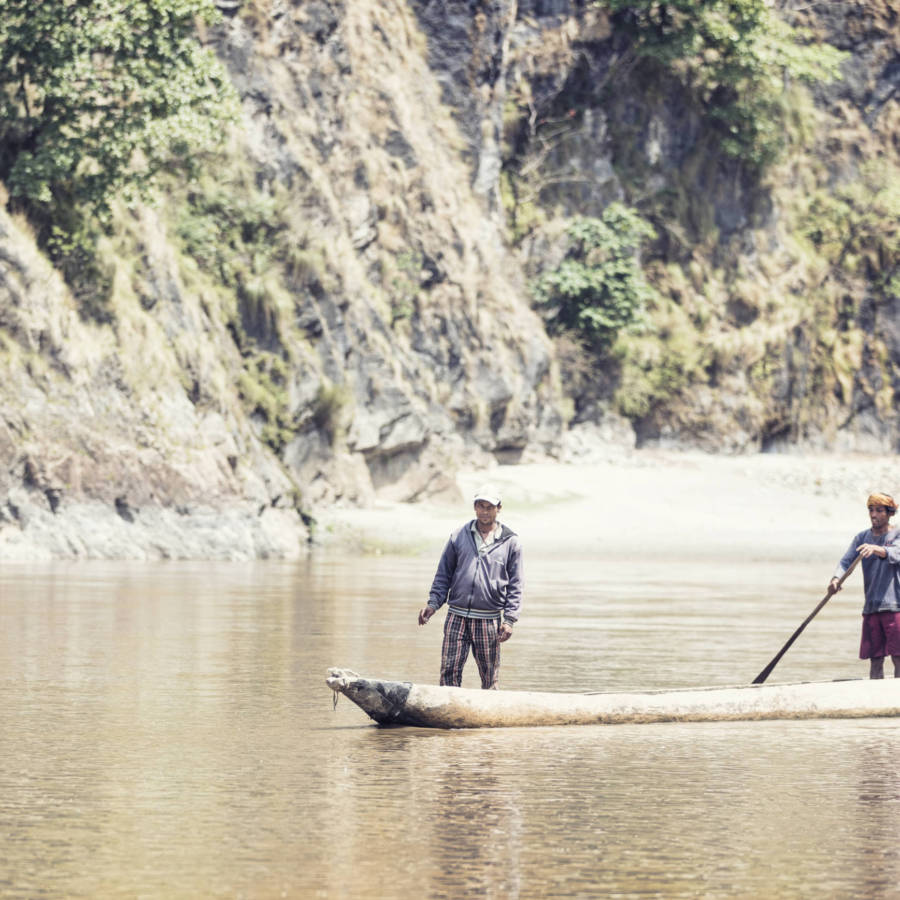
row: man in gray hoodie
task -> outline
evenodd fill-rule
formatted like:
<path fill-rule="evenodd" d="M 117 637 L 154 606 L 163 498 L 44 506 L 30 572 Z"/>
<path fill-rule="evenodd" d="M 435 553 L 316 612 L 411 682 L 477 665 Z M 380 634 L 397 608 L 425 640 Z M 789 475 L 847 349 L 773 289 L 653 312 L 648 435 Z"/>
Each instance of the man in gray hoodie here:
<path fill-rule="evenodd" d="M 518 620 L 523 588 L 522 546 L 518 536 L 498 520 L 502 499 L 496 488 L 487 486 L 477 492 L 474 499 L 475 518 L 454 531 L 450 536 L 441 556 L 426 605 L 419 611 L 418 622 L 423 626 L 446 601 L 449 605 L 444 627 L 440 680 L 440 685 L 461 686 L 463 668 L 471 648 L 477 663 L 483 689 L 497 689 L 501 644 L 512 636 L 514 623 Z"/>

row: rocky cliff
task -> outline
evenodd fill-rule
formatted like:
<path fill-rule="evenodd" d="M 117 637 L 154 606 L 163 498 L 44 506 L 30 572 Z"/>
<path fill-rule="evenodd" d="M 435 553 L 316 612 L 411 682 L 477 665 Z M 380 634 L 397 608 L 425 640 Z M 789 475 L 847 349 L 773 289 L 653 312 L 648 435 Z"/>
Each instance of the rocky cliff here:
<path fill-rule="evenodd" d="M 865 158 L 897 172 L 898 17 L 893 4 L 786 5 L 782 13 L 851 52 L 844 80 L 806 95 L 811 111 L 784 160 L 763 179 L 720 152 L 683 85 L 655 81 L 602 7 L 580 2 L 269 1 L 220 4 L 224 21 L 206 36 L 228 68 L 242 101 L 242 120 L 203 173 L 188 181 L 174 176 L 156 206 L 117 209 L 116 226 L 98 250 L 112 289 L 102 315 L 89 315 L 38 251 L 25 220 L 0 213 L 0 557 L 289 557 L 303 552 L 324 506 L 370 503 L 376 495 L 405 500 L 455 493 L 455 468 L 568 454 L 592 433 L 631 447 L 637 442 L 738 450 L 790 445 L 868 449 L 897 445 L 896 391 L 900 350 L 895 293 L 873 290 L 877 274 L 896 265 L 890 240 L 850 242 L 842 260 L 809 237 L 814 206 L 836 186 L 862 184 Z M 643 262 L 660 295 L 644 333 L 629 337 L 598 366 L 569 343 L 551 340 L 529 300 L 529 280 L 559 258 L 562 225 L 575 214 L 596 215 L 613 199 L 627 201 L 653 219 L 658 237 Z M 870 189 L 886 203 L 883 184 Z"/>
<path fill-rule="evenodd" d="M 628 415 L 640 444 L 701 447 L 716 452 L 804 447 L 821 450 L 894 451 L 900 443 L 897 415 L 898 361 L 896 338 L 900 262 L 897 134 L 900 28 L 897 3 L 778 4 L 781 19 L 806 31 L 803 40 L 844 50 L 839 79 L 806 85 L 785 78 L 782 89 L 784 152 L 762 173 L 724 150 L 723 132 L 712 126 L 687 79 L 634 52 L 617 19 L 600 4 L 520 4 L 508 54 L 507 92 L 515 91 L 519 115 L 507 118 L 509 152 L 504 165 L 515 176 L 510 215 L 521 218 L 516 253 L 525 272 L 536 273 L 551 260 L 558 223 L 576 214 L 595 215 L 613 200 L 623 200 L 643 212 L 656 226 L 657 238 L 642 260 L 659 292 L 648 333 L 625 338 L 601 373 L 594 367 L 586 376 L 557 352 L 569 385 L 576 383 L 576 421 L 596 419 L 609 404 Z"/>

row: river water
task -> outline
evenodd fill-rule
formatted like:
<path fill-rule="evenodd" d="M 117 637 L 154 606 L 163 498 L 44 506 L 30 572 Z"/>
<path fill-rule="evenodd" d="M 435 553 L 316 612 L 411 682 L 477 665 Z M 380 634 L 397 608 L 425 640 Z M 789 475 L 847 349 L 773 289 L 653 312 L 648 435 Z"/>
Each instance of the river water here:
<path fill-rule="evenodd" d="M 0 580 L 0 896 L 15 898 L 245 898 L 900 897 L 900 721 L 886 720 L 666 724 L 454 731 L 377 727 L 344 697 L 335 706 L 324 676 L 332 664 L 396 680 L 436 681 L 443 614 L 421 629 L 414 622 L 434 570 L 435 554 L 360 556 L 331 551 L 294 563 L 105 563 L 4 565 Z M 527 605 L 513 639 L 504 646 L 500 688 L 579 691 L 747 683 L 761 670 L 822 597 L 834 559 L 768 560 L 750 552 L 710 558 L 695 557 L 529 555 Z M 867 669 L 856 657 L 861 589 L 849 586 L 823 610 L 777 667 L 771 681 L 862 677 Z M 471 661 L 465 685 L 478 686 Z"/>

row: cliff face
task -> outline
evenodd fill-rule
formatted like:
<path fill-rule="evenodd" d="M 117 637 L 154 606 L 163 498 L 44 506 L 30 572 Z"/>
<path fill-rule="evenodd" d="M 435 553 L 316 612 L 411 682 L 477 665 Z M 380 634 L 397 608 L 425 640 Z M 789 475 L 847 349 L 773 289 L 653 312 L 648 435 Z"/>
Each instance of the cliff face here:
<path fill-rule="evenodd" d="M 841 218 L 837 238 L 836 264 L 823 277 L 840 298 L 835 304 L 845 310 L 836 327 L 847 336 L 843 344 L 853 346 L 852 356 L 841 359 L 834 392 L 837 402 L 834 446 L 861 447 L 876 452 L 900 452 L 900 234 L 900 5 L 882 0 L 872 3 L 828 4 L 816 9 L 786 10 L 798 23 L 816 30 L 829 42 L 850 54 L 841 81 L 816 92 L 815 99 L 824 114 L 823 126 L 809 155 L 817 156 L 819 197 L 854 198 L 861 212 Z"/>
<path fill-rule="evenodd" d="M 233 364 L 225 342 L 187 349 L 186 330 L 226 332 L 201 314 L 198 301 L 179 292 L 177 281 L 168 285 L 178 301 L 152 318 L 122 304 L 114 327 L 84 323 L 65 285 L 36 251 L 25 224 L 0 211 L 0 379 L 3 398 L 0 425 L 0 558 L 172 558 L 209 556 L 223 558 L 288 557 L 298 554 L 306 530 L 296 513 L 291 479 L 260 443 L 245 417 L 236 416 L 225 404 L 200 410 L 192 401 L 186 370 L 203 370 L 227 384 Z"/>
<path fill-rule="evenodd" d="M 307 253 L 303 270 L 281 259 L 291 295 L 277 313 L 276 352 L 291 361 L 287 384 L 291 430 L 282 457 L 311 503 L 370 499 L 373 489 L 385 489 L 407 499 L 452 487 L 447 475 L 458 459 L 517 458 L 527 450 L 550 451 L 560 436 L 559 389 L 554 380 L 549 341 L 524 299 L 523 284 L 505 249 L 498 222 L 485 214 L 484 194 L 473 188 L 472 157 L 426 57 L 424 40 L 411 9 L 404 3 L 287 4 L 262 22 L 233 18 L 222 33 L 221 52 L 246 103 L 245 151 L 257 175 L 281 199 L 293 248 Z M 330 399 L 328 428 L 322 422 L 323 385 Z"/>
<path fill-rule="evenodd" d="M 900 446 L 897 415 L 898 361 L 896 346 L 898 178 L 897 104 L 899 31 L 897 4 L 781 4 L 782 17 L 848 54 L 838 80 L 813 86 L 784 83 L 786 154 L 762 175 L 722 149 L 722 142 L 681 78 L 635 52 L 604 8 L 585 3 L 520 4 L 507 51 L 506 91 L 519 113 L 506 118 L 506 169 L 513 174 L 510 219 L 519 236 L 515 251 L 524 271 L 537 274 L 559 257 L 554 238 L 571 215 L 597 215 L 614 199 L 634 206 L 652 221 L 659 237 L 644 253 L 644 267 L 660 295 L 650 313 L 652 334 L 625 338 L 603 369 L 582 377 L 558 352 L 567 385 L 575 383 L 576 422 L 600 419 L 610 404 L 629 415 L 639 444 L 698 446 L 715 451 L 742 451 L 794 446 L 875 452 Z"/>
<path fill-rule="evenodd" d="M 652 80 L 601 8 L 566 0 L 292 2 L 221 3 L 225 21 L 209 36 L 242 97 L 243 120 L 203 175 L 188 183 L 174 179 L 156 207 L 118 211 L 116 230 L 99 249 L 113 285 L 107 317 L 90 320 L 37 251 L 25 222 L 0 214 L 0 559 L 42 556 L 291 556 L 303 551 L 317 508 L 456 493 L 452 473 L 460 466 L 566 454 L 573 434 L 600 427 L 626 445 L 641 441 L 743 451 L 783 443 L 863 449 L 898 444 L 895 394 L 900 353 L 896 295 L 873 294 L 864 268 L 833 267 L 794 236 L 811 207 L 804 199 L 859 180 L 864 154 L 897 169 L 897 21 L 892 4 L 843 4 L 804 23 L 853 53 L 846 80 L 815 93 L 816 134 L 830 143 L 801 142 L 764 184 L 718 150 L 683 87 Z M 615 198 L 648 212 L 660 236 L 644 259 L 662 299 L 650 313 L 652 329 L 592 371 L 572 349 L 551 341 L 528 301 L 528 280 L 559 260 L 561 227 L 573 214 L 597 215 Z M 664 392 L 648 386 L 662 370 L 673 373 Z M 845 318 L 820 324 L 846 295 Z M 537 174 L 513 184 L 509 172 Z"/>
<path fill-rule="evenodd" d="M 543 325 L 531 311 L 497 225 L 474 190 L 464 139 L 425 60 L 423 35 L 405 3 L 275 4 L 263 15 L 234 15 L 212 36 L 243 98 L 244 121 L 228 150 L 230 161 L 200 184 L 176 185 L 155 210 L 121 211 L 117 233 L 103 250 L 114 284 L 109 323 L 81 321 L 76 304 L 36 251 L 23 222 L 3 221 L 4 279 L 2 309 L 4 384 L 0 541 L 5 555 L 287 555 L 300 551 L 316 508 L 324 504 L 370 502 L 376 492 L 403 499 L 456 491 L 452 473 L 459 466 L 554 451 L 562 432 L 561 395 Z M 227 202 L 244 236 L 234 240 L 220 229 L 206 244 L 200 236 Z M 237 534 L 210 530 L 216 516 L 235 517 Z M 105 519 L 103 534 L 85 525 L 91 515 Z"/>

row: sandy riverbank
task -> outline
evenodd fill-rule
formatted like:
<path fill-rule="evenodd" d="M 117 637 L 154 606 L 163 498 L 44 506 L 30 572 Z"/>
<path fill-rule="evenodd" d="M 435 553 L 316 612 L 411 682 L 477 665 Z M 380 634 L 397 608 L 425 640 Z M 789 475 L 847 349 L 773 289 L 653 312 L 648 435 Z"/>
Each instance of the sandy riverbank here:
<path fill-rule="evenodd" d="M 458 475 L 459 503 L 380 503 L 366 510 L 335 510 L 320 517 L 318 533 L 322 545 L 354 548 L 362 552 L 433 553 L 453 527 L 470 515 L 472 493 L 484 480 L 497 484 L 503 492 L 504 519 L 521 534 L 532 554 L 638 555 L 642 553 L 716 555 L 740 552 L 745 545 L 779 560 L 800 553 L 832 560 L 842 552 L 852 535 L 868 525 L 865 500 L 871 490 L 884 490 L 900 499 L 900 467 L 895 457 L 757 454 L 750 456 L 711 456 L 706 454 L 647 450 L 578 464 L 536 463 L 465 472 Z"/>
<path fill-rule="evenodd" d="M 895 456 L 791 455 L 714 456 L 699 453 L 650 450 L 607 451 L 574 463 L 545 462 L 463 471 L 456 478 L 458 498 L 407 504 L 381 500 L 368 509 L 339 508 L 316 511 L 313 552 L 412 554 L 436 555 L 451 530 L 471 516 L 474 491 L 484 482 L 496 483 L 504 497 L 502 518 L 522 536 L 529 558 L 559 556 L 582 558 L 639 557 L 644 554 L 709 559 L 747 551 L 762 559 L 784 559 L 801 553 L 833 563 L 854 533 L 868 525 L 865 500 L 872 490 L 883 490 L 900 499 L 900 466 Z M 68 506 L 57 514 L 23 505 L 14 523 L 0 517 L 0 560 L 209 558 L 213 559 L 295 558 L 308 552 L 304 531 L 291 511 L 272 509 L 260 516 L 257 509 L 208 510 L 187 517 L 173 510 L 143 510 L 127 524 L 112 510 L 88 504 Z"/>

